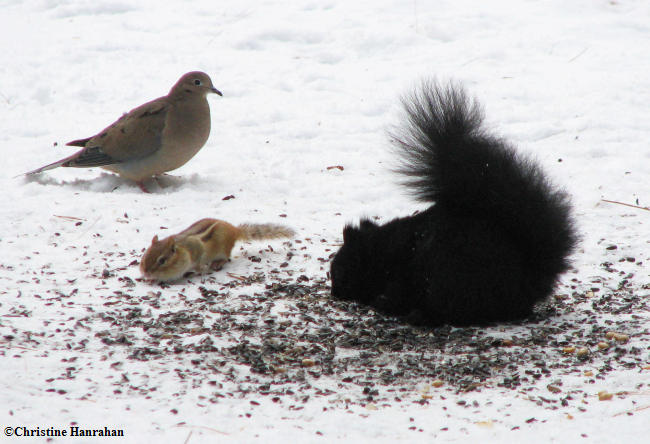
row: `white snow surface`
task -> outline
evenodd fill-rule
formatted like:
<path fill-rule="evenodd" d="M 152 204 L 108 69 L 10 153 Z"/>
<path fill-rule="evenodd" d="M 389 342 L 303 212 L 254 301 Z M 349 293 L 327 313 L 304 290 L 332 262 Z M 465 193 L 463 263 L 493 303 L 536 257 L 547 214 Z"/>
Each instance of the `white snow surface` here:
<path fill-rule="evenodd" d="M 565 284 L 575 278 L 584 283 L 576 291 L 589 291 L 589 278 L 602 275 L 601 263 L 634 256 L 632 283 L 640 296 L 648 298 L 650 251 L 650 211 L 603 202 L 602 198 L 647 207 L 650 203 L 650 3 L 642 0 L 447 1 L 398 0 L 213 1 L 3 0 L 0 4 L 0 122 L 0 151 L 5 161 L 0 179 L 0 412 L 1 426 L 119 428 L 127 435 L 109 442 L 281 442 L 290 437 L 300 442 L 365 441 L 380 442 L 646 442 L 650 424 L 650 369 L 618 369 L 593 383 L 579 373 L 564 376 L 564 385 L 587 392 L 583 409 L 531 402 L 528 393 L 491 386 L 469 393 L 431 387 L 429 403 L 404 402 L 388 406 L 344 402 L 347 391 L 330 375 L 313 382 L 336 390 L 336 395 L 310 398 L 299 410 L 267 398 L 227 397 L 208 403 L 211 387 L 195 377 L 183 377 L 171 356 L 149 361 L 128 360 L 89 332 L 84 349 L 75 351 L 70 336 L 87 314 L 143 297 L 160 297 L 163 310 L 175 310 L 186 298 L 197 298 L 201 284 L 211 289 L 240 276 L 279 267 L 286 253 L 282 242 L 271 242 L 258 265 L 244 259 L 246 251 L 256 253 L 260 246 L 242 244 L 225 270 L 164 288 L 140 280 L 136 262 L 154 234 L 174 234 L 202 217 L 217 217 L 232 222 L 270 222 L 291 225 L 309 249 L 282 271 L 289 278 L 302 275 L 325 278 L 329 265 L 315 258 L 328 256 L 340 246 L 342 226 L 363 216 L 379 216 L 383 222 L 421 208 L 398 183 L 386 132 L 399 121 L 400 98 L 424 77 L 460 81 L 483 104 L 490 127 L 539 161 L 551 177 L 572 193 L 582 243 L 573 258 L 574 270 L 561 279 Z M 210 96 L 212 131 L 208 143 L 194 159 L 144 194 L 136 185 L 99 169 L 58 168 L 30 180 L 18 175 L 74 152 L 65 142 L 94 134 L 131 108 L 165 94 L 182 74 L 195 69 L 207 72 L 224 97 Z M 646 365 L 650 365 L 650 314 L 638 312 L 646 328 L 628 333 Z M 114 390 L 124 374 L 134 386 L 157 387 L 154 391 Z M 420 381 L 403 399 L 419 399 L 428 381 Z M 135 280 L 125 299 L 119 276 Z M 621 394 L 608 401 L 597 400 L 600 390 Z M 100 438 L 70 438 L 71 442 L 98 442 Z M 276 305 L 272 315 L 281 317 L 285 309 Z M 183 339 L 189 343 L 206 339 L 200 335 Z M 12 438 L 17 442 L 41 442 L 34 438 Z M 62 378 L 71 366 L 76 377 Z"/>

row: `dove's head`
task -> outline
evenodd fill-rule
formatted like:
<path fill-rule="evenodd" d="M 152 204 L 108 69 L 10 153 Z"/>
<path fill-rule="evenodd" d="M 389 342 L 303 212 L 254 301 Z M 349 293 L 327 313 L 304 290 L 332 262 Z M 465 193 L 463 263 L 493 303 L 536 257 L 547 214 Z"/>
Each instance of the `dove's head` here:
<path fill-rule="evenodd" d="M 172 88 L 169 95 L 184 94 L 197 94 L 204 96 L 210 93 L 215 93 L 222 97 L 222 93 L 214 87 L 210 78 L 206 73 L 198 71 L 195 71 L 184 74 Z"/>

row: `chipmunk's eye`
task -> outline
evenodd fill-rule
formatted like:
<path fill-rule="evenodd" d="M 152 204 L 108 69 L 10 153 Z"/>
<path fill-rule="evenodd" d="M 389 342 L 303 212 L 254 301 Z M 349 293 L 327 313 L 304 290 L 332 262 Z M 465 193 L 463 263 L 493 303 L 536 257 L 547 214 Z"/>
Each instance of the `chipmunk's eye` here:
<path fill-rule="evenodd" d="M 166 258 L 164 257 L 160 257 L 157 262 L 158 262 L 159 265 L 163 265 L 166 261 Z"/>

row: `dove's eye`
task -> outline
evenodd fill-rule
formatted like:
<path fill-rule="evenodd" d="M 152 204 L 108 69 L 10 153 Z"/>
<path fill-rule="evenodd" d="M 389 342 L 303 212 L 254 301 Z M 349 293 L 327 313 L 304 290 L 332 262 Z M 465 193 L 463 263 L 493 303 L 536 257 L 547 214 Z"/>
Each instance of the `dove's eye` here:
<path fill-rule="evenodd" d="M 194 83 L 196 86 L 200 86 L 202 83 L 199 79 L 195 79 L 194 82 Z"/>

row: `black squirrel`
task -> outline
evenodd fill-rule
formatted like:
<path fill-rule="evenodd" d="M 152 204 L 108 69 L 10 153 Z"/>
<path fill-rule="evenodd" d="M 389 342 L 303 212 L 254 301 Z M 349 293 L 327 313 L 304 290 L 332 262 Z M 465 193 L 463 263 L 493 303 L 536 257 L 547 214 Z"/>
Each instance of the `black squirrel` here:
<path fill-rule="evenodd" d="M 569 196 L 551 184 L 537 163 L 517 153 L 508 142 L 487 133 L 483 125 L 483 112 L 475 100 L 468 98 L 462 87 L 452 84 L 445 86 L 426 80 L 420 88 L 403 100 L 407 119 L 403 128 L 392 137 L 403 162 L 397 170 L 406 176 L 406 183 L 420 201 L 434 203 L 422 213 L 393 220 L 382 226 L 363 218 L 358 226 L 346 225 L 343 231 L 344 244 L 336 254 L 331 265 L 332 295 L 337 298 L 356 301 L 372 306 L 381 312 L 402 317 L 408 322 L 433 326 L 443 324 L 464 325 L 521 319 L 532 313 L 534 304 L 549 296 L 559 275 L 569 268 L 568 258 L 577 243 Z"/>

